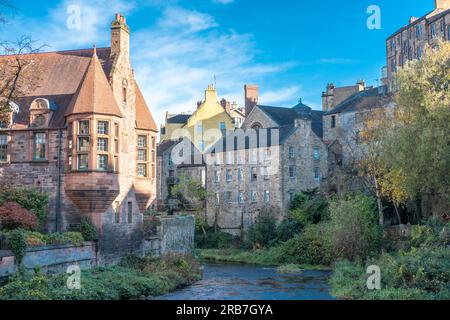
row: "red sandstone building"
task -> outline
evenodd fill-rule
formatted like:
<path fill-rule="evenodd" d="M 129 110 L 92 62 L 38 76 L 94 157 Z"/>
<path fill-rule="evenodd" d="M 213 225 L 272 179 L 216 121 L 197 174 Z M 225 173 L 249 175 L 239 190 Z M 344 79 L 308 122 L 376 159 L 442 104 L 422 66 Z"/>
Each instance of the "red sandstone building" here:
<path fill-rule="evenodd" d="M 11 110 L 9 121 L 0 128 L 0 179 L 19 186 L 35 187 L 49 194 L 50 198 L 47 226 L 48 231 L 78 229 L 81 217 L 90 217 L 100 231 L 99 249 L 104 261 L 113 260 L 123 252 L 139 252 L 142 248 L 143 213 L 155 199 L 156 145 L 157 127 L 136 81 L 130 62 L 130 31 L 123 16 L 117 14 L 111 28 L 111 47 L 70 51 L 42 53 L 19 56 L 28 69 L 26 74 L 34 76 L 35 84 L 24 85 L 19 90 L 21 94 L 10 102 Z M 0 56 L 0 70 L 5 70 L 17 56 Z"/>

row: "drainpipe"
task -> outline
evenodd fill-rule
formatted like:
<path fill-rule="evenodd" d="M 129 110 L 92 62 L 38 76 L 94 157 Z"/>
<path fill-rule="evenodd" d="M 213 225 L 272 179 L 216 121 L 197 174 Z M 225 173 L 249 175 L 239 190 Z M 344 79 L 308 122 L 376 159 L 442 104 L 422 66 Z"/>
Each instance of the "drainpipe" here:
<path fill-rule="evenodd" d="M 61 178 L 62 172 L 61 158 L 62 156 L 62 129 L 58 129 L 58 148 L 57 167 L 58 171 L 57 184 L 56 210 L 55 219 L 55 228 L 56 232 L 60 232 L 60 222 L 61 200 L 61 196 L 62 176 Z"/>

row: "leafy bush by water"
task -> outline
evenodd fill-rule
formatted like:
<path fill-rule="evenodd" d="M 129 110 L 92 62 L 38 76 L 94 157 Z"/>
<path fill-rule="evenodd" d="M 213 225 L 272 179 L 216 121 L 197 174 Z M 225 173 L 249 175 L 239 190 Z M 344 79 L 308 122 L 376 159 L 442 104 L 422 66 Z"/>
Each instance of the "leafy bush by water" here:
<path fill-rule="evenodd" d="M 448 232 L 448 227 L 442 223 L 438 225 L 427 223 L 428 225 L 414 226 L 409 240 L 409 249 L 384 254 L 366 261 L 366 263 L 345 261 L 337 263 L 331 282 L 333 289 L 333 294 L 340 298 L 363 299 L 441 299 L 446 300 L 450 299 L 450 250 L 442 241 L 441 232 Z M 366 287 L 367 276 L 365 270 L 368 265 L 378 265 L 381 270 L 381 290 L 375 291 L 369 291 Z"/>

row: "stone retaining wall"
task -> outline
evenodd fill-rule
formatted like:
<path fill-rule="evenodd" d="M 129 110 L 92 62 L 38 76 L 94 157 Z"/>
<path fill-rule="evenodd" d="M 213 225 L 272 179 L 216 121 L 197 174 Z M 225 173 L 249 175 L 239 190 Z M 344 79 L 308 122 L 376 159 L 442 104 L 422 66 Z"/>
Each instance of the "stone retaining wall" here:
<path fill-rule="evenodd" d="M 145 239 L 145 252 L 150 252 L 154 254 L 171 254 L 169 253 L 186 254 L 191 253 L 194 247 L 195 223 L 195 217 L 190 215 L 184 216 L 166 216 L 150 218 L 146 218 L 144 221 Z"/>
<path fill-rule="evenodd" d="M 82 246 L 46 246 L 30 248 L 27 251 L 23 261 L 23 264 L 26 270 L 32 271 L 37 268 L 44 273 L 52 273 L 65 272 L 68 266 L 73 265 L 79 265 L 83 269 L 88 269 L 97 266 L 97 255 L 95 243 L 87 243 Z M 17 272 L 17 268 L 14 255 L 11 251 L 0 251 L 0 279 Z"/>

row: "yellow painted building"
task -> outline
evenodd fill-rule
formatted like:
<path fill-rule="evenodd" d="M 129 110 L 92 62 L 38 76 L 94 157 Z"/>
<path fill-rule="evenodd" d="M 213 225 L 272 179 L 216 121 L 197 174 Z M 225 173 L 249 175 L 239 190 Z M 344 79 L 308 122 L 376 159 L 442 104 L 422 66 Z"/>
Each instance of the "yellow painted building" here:
<path fill-rule="evenodd" d="M 203 102 L 199 104 L 196 111 L 191 115 L 185 114 L 173 115 L 167 114 L 165 127 L 161 127 L 161 141 L 170 139 L 175 140 L 181 138 L 188 137 L 195 146 L 201 151 L 205 151 L 222 137 L 223 131 L 234 130 L 235 126 L 233 119 L 223 106 L 218 102 L 217 91 L 213 85 L 209 85 L 205 93 L 205 98 Z"/>

